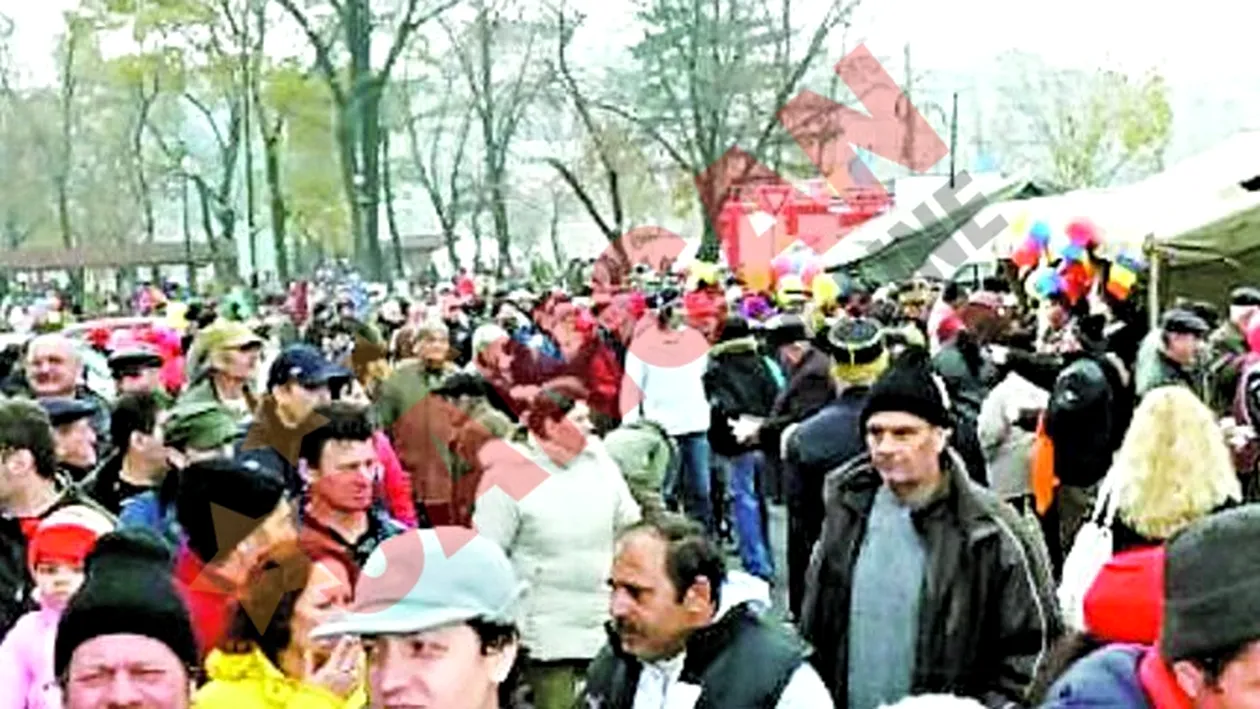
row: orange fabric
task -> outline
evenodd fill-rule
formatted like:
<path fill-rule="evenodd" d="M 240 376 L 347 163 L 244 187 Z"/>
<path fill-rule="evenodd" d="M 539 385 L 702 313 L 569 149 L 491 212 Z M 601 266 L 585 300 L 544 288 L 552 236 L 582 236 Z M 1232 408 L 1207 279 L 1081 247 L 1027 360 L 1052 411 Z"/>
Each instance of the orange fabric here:
<path fill-rule="evenodd" d="M 1044 416 L 1039 421 L 1031 456 L 1030 476 L 1037 514 L 1042 517 L 1048 510 L 1054 499 L 1054 493 L 1059 481 L 1054 472 L 1054 448 L 1051 440 L 1045 431 L 1045 421 Z"/>

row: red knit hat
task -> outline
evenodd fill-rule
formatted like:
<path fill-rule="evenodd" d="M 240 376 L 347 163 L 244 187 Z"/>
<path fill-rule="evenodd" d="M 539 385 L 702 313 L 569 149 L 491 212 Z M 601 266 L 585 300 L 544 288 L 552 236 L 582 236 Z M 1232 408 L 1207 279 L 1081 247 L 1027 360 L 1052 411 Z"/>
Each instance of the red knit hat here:
<path fill-rule="evenodd" d="M 1085 596 L 1084 611 L 1086 629 L 1096 638 L 1109 643 L 1133 643 L 1152 645 L 1158 640 L 1163 612 L 1165 551 L 1163 546 L 1121 552 L 1104 565 Z"/>
<path fill-rule="evenodd" d="M 32 569 L 42 563 L 63 563 L 75 565 L 82 565 L 87 555 L 94 547 L 98 537 L 113 530 L 114 525 L 104 514 L 86 506 L 76 505 L 58 510 L 43 520 L 30 540 L 28 547 L 28 559 Z"/>

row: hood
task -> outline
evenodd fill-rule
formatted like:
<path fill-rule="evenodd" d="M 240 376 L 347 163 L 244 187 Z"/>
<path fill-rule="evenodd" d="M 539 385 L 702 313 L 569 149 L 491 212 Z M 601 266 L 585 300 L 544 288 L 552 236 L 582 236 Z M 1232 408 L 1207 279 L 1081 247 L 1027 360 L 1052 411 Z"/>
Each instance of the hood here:
<path fill-rule="evenodd" d="M 753 336 L 747 336 L 717 343 L 711 349 L 709 354 L 713 357 L 719 357 L 725 354 L 750 353 L 755 353 L 757 350 L 757 341 Z"/>
<path fill-rule="evenodd" d="M 721 588 L 720 606 L 714 618 L 715 622 L 723 617 L 734 608 L 742 604 L 747 604 L 756 614 L 769 610 L 772 604 L 770 594 L 770 587 L 768 583 L 743 571 L 736 570 L 727 572 L 727 577 Z"/>

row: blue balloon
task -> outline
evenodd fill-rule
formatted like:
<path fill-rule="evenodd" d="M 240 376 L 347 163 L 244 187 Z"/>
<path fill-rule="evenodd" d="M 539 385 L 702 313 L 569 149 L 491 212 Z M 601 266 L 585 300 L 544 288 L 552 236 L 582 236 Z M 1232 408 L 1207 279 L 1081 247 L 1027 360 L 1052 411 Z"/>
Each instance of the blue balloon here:
<path fill-rule="evenodd" d="M 1032 226 L 1028 235 L 1043 248 L 1050 240 L 1052 231 L 1050 225 L 1044 221 L 1038 220 Z"/>

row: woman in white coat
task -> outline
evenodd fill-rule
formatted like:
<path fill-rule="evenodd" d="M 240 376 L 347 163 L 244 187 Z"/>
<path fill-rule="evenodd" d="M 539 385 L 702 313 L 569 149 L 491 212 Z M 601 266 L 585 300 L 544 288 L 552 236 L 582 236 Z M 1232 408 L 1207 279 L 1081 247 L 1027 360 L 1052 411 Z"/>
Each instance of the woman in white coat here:
<path fill-rule="evenodd" d="M 567 396 L 548 386 L 537 396 L 526 417 L 530 432 L 527 443 L 520 446 L 497 440 L 483 447 L 481 455 L 485 470 L 473 516 L 475 529 L 504 547 L 520 578 L 529 584 L 521 605 L 520 629 L 530 660 L 524 675 L 534 692 L 536 709 L 571 708 L 586 667 L 607 640 L 604 630 L 608 604 L 607 582 L 618 531 L 640 520 L 640 511 L 617 464 L 590 431 L 589 412 L 576 389 Z"/>

